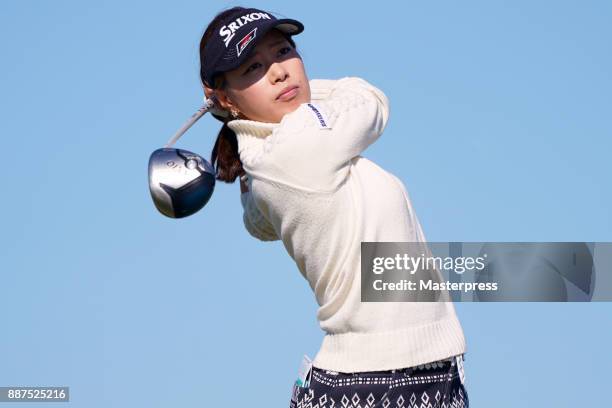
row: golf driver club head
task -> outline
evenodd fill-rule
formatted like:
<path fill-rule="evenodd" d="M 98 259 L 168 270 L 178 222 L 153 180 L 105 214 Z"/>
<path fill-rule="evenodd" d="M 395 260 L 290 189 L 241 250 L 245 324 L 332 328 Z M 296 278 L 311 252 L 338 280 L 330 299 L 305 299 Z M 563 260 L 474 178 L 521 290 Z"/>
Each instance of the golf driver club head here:
<path fill-rule="evenodd" d="M 155 150 L 150 156 L 148 170 L 150 192 L 156 208 L 163 214 L 171 218 L 182 218 L 193 214 L 201 209 L 208 202 L 214 191 L 216 177 L 214 168 L 209 162 L 197 154 L 186 150 L 168 147 Z"/>

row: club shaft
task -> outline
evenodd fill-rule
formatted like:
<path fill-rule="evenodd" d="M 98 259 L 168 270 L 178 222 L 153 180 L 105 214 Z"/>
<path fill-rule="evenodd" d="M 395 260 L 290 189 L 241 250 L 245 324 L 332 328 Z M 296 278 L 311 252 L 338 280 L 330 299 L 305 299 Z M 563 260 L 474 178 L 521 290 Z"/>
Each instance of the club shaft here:
<path fill-rule="evenodd" d="M 196 122 L 213 106 L 214 102 L 212 98 L 206 100 L 205 104 L 196 111 L 185 123 L 172 137 L 164 147 L 168 148 L 174 145 L 179 138 Z"/>

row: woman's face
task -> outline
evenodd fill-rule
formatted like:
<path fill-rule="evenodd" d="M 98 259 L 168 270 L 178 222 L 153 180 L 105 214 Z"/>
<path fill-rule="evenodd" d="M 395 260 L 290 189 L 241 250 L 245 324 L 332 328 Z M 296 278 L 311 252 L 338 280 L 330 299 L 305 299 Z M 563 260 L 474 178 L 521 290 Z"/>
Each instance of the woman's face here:
<path fill-rule="evenodd" d="M 271 123 L 279 123 L 285 114 L 292 112 L 298 108 L 300 104 L 310 102 L 311 96 L 309 84 L 301 57 L 297 52 L 279 31 L 273 29 L 268 32 L 257 45 L 248 59 L 238 68 L 225 73 L 226 85 L 224 89 L 215 90 L 217 97 L 223 106 L 229 110 L 233 109 L 239 112 L 239 118 Z"/>

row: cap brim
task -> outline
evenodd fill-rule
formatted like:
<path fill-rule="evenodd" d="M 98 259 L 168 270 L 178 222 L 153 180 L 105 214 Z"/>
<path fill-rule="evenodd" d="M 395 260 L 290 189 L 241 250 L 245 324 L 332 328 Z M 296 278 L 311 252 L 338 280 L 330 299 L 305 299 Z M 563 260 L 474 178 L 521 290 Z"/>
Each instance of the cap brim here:
<path fill-rule="evenodd" d="M 303 24 L 296 20 L 290 19 L 279 19 L 274 22 L 274 26 L 271 28 L 276 28 L 286 33 L 291 35 L 295 35 L 300 33 L 304 31 L 304 27 Z"/>

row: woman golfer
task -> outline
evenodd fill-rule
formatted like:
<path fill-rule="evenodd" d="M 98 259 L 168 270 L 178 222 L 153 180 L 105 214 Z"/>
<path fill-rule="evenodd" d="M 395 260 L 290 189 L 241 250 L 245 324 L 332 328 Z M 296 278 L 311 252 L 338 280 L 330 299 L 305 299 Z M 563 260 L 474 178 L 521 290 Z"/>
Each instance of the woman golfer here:
<path fill-rule="evenodd" d="M 213 148 L 211 159 L 219 180 L 231 183 L 240 177 L 244 224 L 250 234 L 263 241 L 280 240 L 313 290 L 319 306 L 317 318 L 326 335 L 311 365 L 306 360 L 305 381 L 294 384 L 290 405 L 294 407 L 310 406 L 327 407 L 467 407 L 468 401 L 462 369 L 465 339 L 452 302 L 360 302 L 360 242 L 424 242 L 425 238 L 402 181 L 360 154 L 382 134 L 388 120 L 389 104 L 383 92 L 361 78 L 309 79 L 292 37 L 305 30 L 301 22 L 291 19 L 278 19 L 269 12 L 252 8 L 233 7 L 218 14 L 206 29 L 200 44 L 201 77 L 206 96 L 216 98 L 217 108 L 213 113 L 223 124 Z"/>

